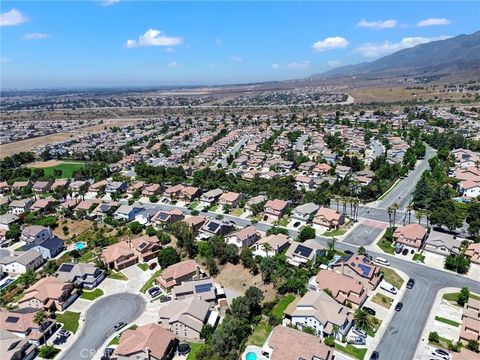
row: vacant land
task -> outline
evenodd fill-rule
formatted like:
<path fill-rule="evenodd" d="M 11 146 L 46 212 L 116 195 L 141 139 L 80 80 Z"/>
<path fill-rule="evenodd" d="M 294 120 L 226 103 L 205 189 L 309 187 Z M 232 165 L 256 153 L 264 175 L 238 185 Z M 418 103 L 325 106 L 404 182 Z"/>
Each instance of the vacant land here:
<path fill-rule="evenodd" d="M 64 224 L 63 220 L 54 230 L 55 235 L 62 239 L 70 238 L 74 235 L 79 235 L 92 229 L 93 229 L 93 225 L 92 221 L 88 220 L 80 220 L 80 221 L 68 219 Z M 68 230 L 67 235 L 64 234 L 63 229 L 64 226 L 66 226 Z"/>
<path fill-rule="evenodd" d="M 265 301 L 272 301 L 275 297 L 276 292 L 275 291 L 272 284 L 264 284 L 260 274 L 252 275 L 248 269 L 246 269 L 240 264 L 235 265 L 227 263 L 221 270 L 219 274 L 215 278 L 216 282 L 233 290 L 243 295 L 250 286 L 254 286 L 264 290 Z"/>
<path fill-rule="evenodd" d="M 391 284 L 399 290 L 402 286 L 404 282 L 403 278 L 397 273 L 393 270 L 389 268 L 383 267 L 381 267 L 381 271 L 383 272 L 384 276 L 384 280 Z"/>
<path fill-rule="evenodd" d="M 367 87 L 363 88 L 352 89 L 351 94 L 357 103 L 382 102 L 390 102 L 420 99 L 424 100 L 433 99 L 458 99 L 462 97 L 462 93 L 448 93 L 440 92 L 435 89 L 410 89 L 402 87 Z"/>

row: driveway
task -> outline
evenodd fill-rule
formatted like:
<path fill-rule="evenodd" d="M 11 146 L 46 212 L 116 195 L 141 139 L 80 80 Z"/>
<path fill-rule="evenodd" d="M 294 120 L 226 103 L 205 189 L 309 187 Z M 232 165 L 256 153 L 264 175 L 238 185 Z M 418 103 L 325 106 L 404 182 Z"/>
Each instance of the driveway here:
<path fill-rule="evenodd" d="M 144 299 L 139 295 L 128 293 L 122 293 L 106 297 L 95 302 L 88 310 L 85 316 L 84 327 L 80 323 L 81 331 L 77 339 L 73 344 L 66 352 L 62 354 L 61 359 L 69 360 L 72 359 L 92 359 L 97 351 L 104 351 L 99 347 L 109 338 L 115 333 L 113 326 L 120 321 L 122 321 L 128 324 L 134 321 L 144 312 L 146 304 Z"/>

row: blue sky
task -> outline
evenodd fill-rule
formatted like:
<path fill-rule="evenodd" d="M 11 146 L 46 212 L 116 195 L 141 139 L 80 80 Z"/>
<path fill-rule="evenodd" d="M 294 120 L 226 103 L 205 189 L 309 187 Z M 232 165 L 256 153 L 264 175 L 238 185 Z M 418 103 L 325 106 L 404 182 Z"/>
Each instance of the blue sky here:
<path fill-rule="evenodd" d="M 372 60 L 392 52 L 420 43 L 479 30 L 480 6 L 475 2 L 362 2 L 176 2 L 109 0 L 105 1 L 31 1 L 2 1 L 0 23 L 0 78 L 2 88 L 73 87 L 180 85 L 238 83 L 301 78 L 339 66 Z"/>

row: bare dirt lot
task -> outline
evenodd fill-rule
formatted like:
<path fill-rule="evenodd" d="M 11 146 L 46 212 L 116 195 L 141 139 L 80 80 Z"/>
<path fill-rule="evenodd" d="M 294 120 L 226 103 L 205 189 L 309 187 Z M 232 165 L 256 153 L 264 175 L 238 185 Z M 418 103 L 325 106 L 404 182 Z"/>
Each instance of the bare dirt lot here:
<path fill-rule="evenodd" d="M 46 161 L 36 162 L 29 165 L 29 167 L 36 168 L 46 168 L 60 165 L 63 162 L 56 160 L 50 160 Z"/>
<path fill-rule="evenodd" d="M 437 89 L 419 89 L 399 87 L 367 87 L 365 88 L 359 88 L 351 90 L 351 94 L 354 98 L 356 103 L 381 102 L 390 102 L 419 99 L 417 100 L 440 99 L 444 100 L 447 99 L 458 99 L 465 95 L 461 93 L 451 93 L 441 92 Z"/>
<path fill-rule="evenodd" d="M 89 230 L 93 229 L 93 223 L 88 220 L 73 220 L 67 219 L 67 223 L 63 223 L 63 220 L 60 220 L 58 226 L 55 228 L 54 233 L 57 236 L 62 239 L 70 239 L 74 235 L 79 235 Z M 63 226 L 67 226 L 68 230 L 69 230 L 68 235 L 65 236 L 62 230 Z"/>
<path fill-rule="evenodd" d="M 243 294 L 251 286 L 255 286 L 263 290 L 265 297 L 265 301 L 271 301 L 275 299 L 276 292 L 271 284 L 269 285 L 264 285 L 260 274 L 253 275 L 240 264 L 234 265 L 227 262 L 221 269 L 219 274 L 215 278 L 216 282 L 224 286 Z"/>
<path fill-rule="evenodd" d="M 73 131 L 47 135 L 15 142 L 6 144 L 0 145 L 0 159 L 21 152 L 28 151 L 45 144 L 51 144 L 62 141 L 83 133 L 89 133 L 102 130 L 106 127 L 108 128 L 116 126 L 121 126 L 130 125 L 142 119 L 138 118 L 129 118 L 125 119 L 117 119 L 105 120 L 103 124 L 95 125 Z"/>

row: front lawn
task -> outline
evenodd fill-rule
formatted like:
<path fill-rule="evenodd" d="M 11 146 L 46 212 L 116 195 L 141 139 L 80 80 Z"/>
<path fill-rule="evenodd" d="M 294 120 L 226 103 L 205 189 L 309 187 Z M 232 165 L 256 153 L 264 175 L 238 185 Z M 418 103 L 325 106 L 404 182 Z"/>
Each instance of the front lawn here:
<path fill-rule="evenodd" d="M 342 352 L 355 358 L 356 359 L 363 360 L 367 351 L 367 348 L 358 348 L 350 344 L 348 344 L 345 346 L 343 346 L 337 343 L 335 343 L 335 349 L 336 349 Z"/>
<path fill-rule="evenodd" d="M 250 336 L 247 341 L 246 345 L 255 345 L 261 347 L 262 347 L 265 342 L 266 339 L 272 330 L 272 325 L 270 325 L 267 321 L 263 320 L 262 319 L 255 327 L 252 334 Z"/>
<path fill-rule="evenodd" d="M 294 301 L 295 299 L 295 295 L 291 294 L 287 294 L 289 295 L 286 295 L 278 301 L 278 302 L 273 308 L 271 312 L 271 313 L 274 317 L 278 319 L 282 319 L 283 318 L 283 314 L 288 305 Z"/>
<path fill-rule="evenodd" d="M 422 254 L 424 253 L 422 252 L 418 253 L 415 253 L 413 257 L 414 262 L 415 261 L 418 261 L 424 263 L 425 257 L 426 256 Z"/>
<path fill-rule="evenodd" d="M 438 316 L 437 317 L 436 315 L 435 320 L 446 324 L 449 325 L 456 327 L 460 327 L 461 325 L 461 324 L 452 320 Z"/>
<path fill-rule="evenodd" d="M 379 294 L 381 293 L 376 293 L 371 300 L 371 301 L 388 309 L 392 306 L 393 302 L 393 299 L 385 295 Z"/>
<path fill-rule="evenodd" d="M 454 303 L 457 304 L 457 302 L 459 294 L 458 292 L 454 293 L 448 293 L 443 295 L 443 299 Z M 470 293 L 469 297 L 473 299 L 478 300 L 480 301 L 480 296 Z"/>
<path fill-rule="evenodd" d="M 196 343 L 189 343 L 190 349 L 190 351 L 187 357 L 187 360 L 196 360 L 196 354 L 205 346 L 204 344 Z"/>
<path fill-rule="evenodd" d="M 278 225 L 282 227 L 287 227 L 290 221 L 291 220 L 287 217 L 283 217 L 279 220 L 278 221 Z"/>
<path fill-rule="evenodd" d="M 218 208 L 220 206 L 217 205 L 215 205 L 211 207 L 208 211 L 213 212 L 215 212 Z"/>
<path fill-rule="evenodd" d="M 83 299 L 88 300 L 94 300 L 99 297 L 105 294 L 104 293 L 101 289 L 96 288 L 98 289 L 96 289 L 92 291 L 87 291 L 85 289 L 80 297 Z"/>
<path fill-rule="evenodd" d="M 370 316 L 370 318 L 372 322 L 372 329 L 368 331 L 367 330 L 367 335 L 373 337 L 375 336 L 375 334 L 382 323 L 382 320 L 380 320 L 377 318 L 373 316 Z"/>
<path fill-rule="evenodd" d="M 389 254 L 394 255 L 395 250 L 391 242 L 390 242 L 384 238 L 381 238 L 377 243 L 377 244 L 384 252 Z"/>
<path fill-rule="evenodd" d="M 124 330 L 119 335 L 114 337 L 108 344 L 107 346 L 116 345 L 118 345 L 120 341 L 120 338 L 122 334 L 125 330 Z M 134 324 L 132 325 L 126 329 L 127 330 L 134 330 L 138 328 L 138 325 Z"/>
<path fill-rule="evenodd" d="M 63 312 L 65 313 L 58 313 L 56 316 L 56 321 L 63 324 L 63 329 L 71 332 L 74 333 L 78 330 L 79 324 L 80 313 L 68 311 Z"/>
<path fill-rule="evenodd" d="M 340 229 L 330 230 L 332 231 L 327 231 L 322 234 L 324 236 L 332 237 L 344 235 L 346 233 L 348 229 L 344 228 L 338 228 Z"/>
<path fill-rule="evenodd" d="M 381 271 L 383 272 L 384 276 L 384 280 L 391 284 L 398 289 L 400 289 L 404 282 L 403 278 L 398 275 L 393 269 L 385 267 L 381 267 Z"/>
<path fill-rule="evenodd" d="M 151 287 L 152 287 L 155 280 L 162 272 L 162 269 L 159 269 L 154 273 L 148 281 L 144 284 L 140 290 L 140 292 L 145 293 Z"/>
<path fill-rule="evenodd" d="M 140 263 L 136 265 L 143 271 L 147 271 L 149 267 L 150 266 L 146 263 Z"/>
<path fill-rule="evenodd" d="M 244 210 L 241 208 L 238 208 L 234 209 L 231 213 L 231 215 L 239 217 L 240 216 L 244 213 Z"/>
<path fill-rule="evenodd" d="M 124 274 L 120 272 L 116 272 L 112 270 L 110 270 L 108 274 L 108 277 L 116 280 L 120 280 L 125 281 L 129 279 L 124 275 Z"/>

